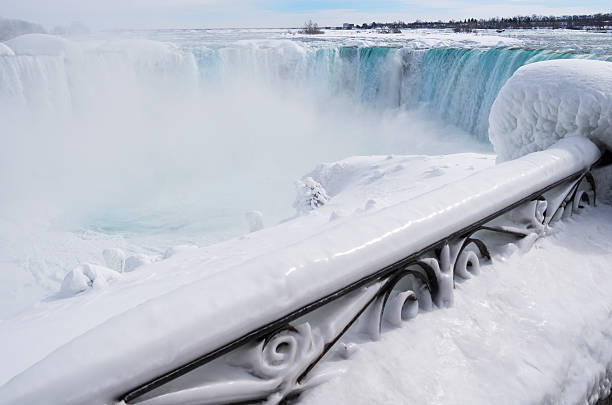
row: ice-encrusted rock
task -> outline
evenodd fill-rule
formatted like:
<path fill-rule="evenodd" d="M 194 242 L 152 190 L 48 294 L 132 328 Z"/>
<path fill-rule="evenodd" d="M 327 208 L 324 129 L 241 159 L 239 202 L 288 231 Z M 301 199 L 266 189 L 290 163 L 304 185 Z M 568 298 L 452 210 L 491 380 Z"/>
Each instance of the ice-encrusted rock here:
<path fill-rule="evenodd" d="M 498 155 L 498 161 L 511 160 L 529 153 L 545 149 L 551 146 L 560 139 L 571 136 L 586 136 L 599 145 L 612 149 L 612 62 L 576 59 L 540 62 L 524 66 L 511 77 L 502 89 L 493 104 L 489 118 L 489 137 Z"/>

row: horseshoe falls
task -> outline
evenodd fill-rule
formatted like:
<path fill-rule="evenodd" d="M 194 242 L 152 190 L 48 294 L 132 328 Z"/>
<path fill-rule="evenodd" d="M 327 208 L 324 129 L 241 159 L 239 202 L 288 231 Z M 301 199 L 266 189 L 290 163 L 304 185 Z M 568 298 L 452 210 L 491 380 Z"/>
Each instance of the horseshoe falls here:
<path fill-rule="evenodd" d="M 277 30 L 162 30 L 116 32 L 73 38 L 32 33 L 0 43 L 0 119 L 2 143 L 0 157 L 0 293 L 8 299 L 0 312 L 0 319 L 56 291 L 65 275 L 74 267 L 85 262 L 101 263 L 103 249 L 120 248 L 131 254 L 160 257 L 177 251 L 246 235 L 254 211 L 265 228 L 295 216 L 295 182 L 322 162 L 335 162 L 352 156 L 441 155 L 469 152 L 479 154 L 490 165 L 492 148 L 488 140 L 489 111 L 501 87 L 520 66 L 540 61 L 569 58 L 611 60 L 610 35 L 562 32 L 555 39 L 548 33 L 521 31 L 499 35 L 489 31 L 474 35 L 418 30 L 399 35 L 333 32 L 313 38 Z M 423 178 L 447 169 L 443 164 L 419 169 Z M 352 165 L 338 165 L 337 169 L 350 178 Z"/>

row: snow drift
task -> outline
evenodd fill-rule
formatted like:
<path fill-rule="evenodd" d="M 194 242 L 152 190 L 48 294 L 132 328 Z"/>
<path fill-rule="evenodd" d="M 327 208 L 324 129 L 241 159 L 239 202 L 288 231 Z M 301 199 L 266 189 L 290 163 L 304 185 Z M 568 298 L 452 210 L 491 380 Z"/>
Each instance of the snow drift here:
<path fill-rule="evenodd" d="M 612 62 L 574 59 L 540 62 L 525 66 L 519 69 L 504 86 L 493 104 L 489 120 L 489 137 L 498 155 L 498 162 L 513 159 L 529 153 L 545 149 L 561 139 L 570 136 L 585 136 L 601 146 L 612 148 Z"/>

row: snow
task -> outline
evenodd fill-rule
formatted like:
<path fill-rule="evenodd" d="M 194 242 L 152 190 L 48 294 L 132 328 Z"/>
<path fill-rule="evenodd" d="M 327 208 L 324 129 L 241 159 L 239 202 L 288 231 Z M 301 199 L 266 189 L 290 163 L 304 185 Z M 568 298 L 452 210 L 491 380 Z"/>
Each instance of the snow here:
<path fill-rule="evenodd" d="M 124 253 L 121 249 L 115 248 L 111 248 L 105 249 L 102 253 L 105 263 L 107 267 L 120 273 L 124 271 L 126 259 L 125 251 Z"/>
<path fill-rule="evenodd" d="M 11 380 L 0 389 L 0 403 L 101 403 L 157 376 L 161 370 L 173 368 L 288 312 L 329 293 L 448 235 L 551 183 L 587 167 L 599 156 L 599 150 L 585 138 L 564 139 L 551 149 L 479 171 L 451 183 L 451 179 L 435 180 L 439 167 L 432 165 L 418 175 L 440 188 L 419 189 L 409 200 L 387 206 L 380 200 L 368 211 L 358 210 L 349 217 L 327 222 L 331 212 L 339 209 L 331 203 L 342 198 L 342 191 L 320 209 L 274 228 L 265 229 L 248 238 L 202 249 L 180 249 L 168 258 L 120 275 L 122 279 L 110 284 L 101 295 L 96 289 L 67 300 L 50 301 L 21 316 L 5 321 L 0 332 L 0 346 L 5 363 L 1 369 L 1 381 Z M 402 171 L 394 159 L 379 158 L 376 175 L 363 178 L 356 169 L 346 171 L 367 184 L 402 182 Z M 99 277 L 107 281 L 108 271 L 95 268 L 95 278 L 89 268 L 84 267 L 80 270 L 95 285 Z M 466 156 L 448 158 L 446 165 L 465 165 Z M 340 188 L 351 180 L 348 176 L 342 181 L 332 182 Z M 38 337 L 43 327 L 48 336 L 43 343 Z M 79 275 L 76 285 L 89 284 Z M 351 205 L 363 207 L 364 199 Z M 372 199 L 373 191 L 364 201 Z M 491 159 L 480 164 L 491 164 Z"/>
<path fill-rule="evenodd" d="M 482 266 L 480 275 L 457 285 L 454 307 L 421 314 L 416 318 L 382 334 L 380 340 L 359 343 L 354 354 L 336 365 L 346 370 L 344 374 L 305 393 L 301 400 L 303 405 L 351 404 L 356 405 L 413 403 L 454 405 L 473 404 L 594 404 L 598 397 L 604 397 L 609 393 L 612 365 L 612 348 L 610 344 L 612 308 L 610 263 L 612 259 L 612 206 L 600 205 L 555 225 L 548 235 L 537 241 L 528 252 L 514 245 L 505 254 L 495 257 L 492 265 Z"/>
<path fill-rule="evenodd" d="M 334 193 L 328 204 L 310 214 L 243 237 L 199 249 L 192 245 L 181 245 L 172 247 L 158 255 L 134 255 L 126 259 L 126 272 L 121 280 L 111 283 L 106 291 L 92 290 L 68 299 L 50 299 L 19 315 L 5 320 L 0 331 L 0 341 L 7 347 L 15 342 L 30 342 L 28 351 L 16 353 L 0 369 L 0 384 L 27 368 L 65 343 L 132 307 L 232 266 L 237 266 L 259 255 L 272 254 L 282 247 L 294 244 L 329 228 L 329 218 L 336 215 L 338 224 L 360 217 L 367 200 L 376 198 L 379 210 L 418 196 L 494 165 L 494 155 L 456 154 L 442 156 L 370 156 L 352 157 L 338 162 L 323 164 L 308 174 Z M 197 260 L 198 266 L 188 266 L 176 256 L 197 253 L 192 260 Z M 31 341 L 40 327 L 49 334 L 44 341 Z M 373 170 L 378 170 L 386 174 L 372 182 Z M 132 268 L 131 261 L 140 262 L 156 263 Z M 30 323 L 30 317 L 46 319 L 38 323 Z M 89 246 L 75 245 L 80 250 L 92 250 Z M 165 259 L 173 258 L 180 261 L 174 265 Z M 42 244 L 38 239 L 32 239 L 33 244 Z M 85 256 L 86 261 L 93 261 L 94 257 Z M 438 172 L 437 176 L 431 176 L 431 172 Z M 45 235 L 57 239 L 58 235 Z M 52 254 L 49 250 L 42 254 Z M 80 322 L 73 322 L 76 317 Z"/>
<path fill-rule="evenodd" d="M 311 41 L 319 41 L 338 42 L 345 46 L 392 46 L 396 45 L 416 49 L 445 48 L 504 47 L 517 46 L 523 45 L 523 40 L 497 35 L 493 31 L 481 33 L 455 33 L 450 30 L 407 29 L 398 34 L 389 34 L 381 33 L 375 30 L 367 30 L 355 29 L 353 30 L 324 30 L 323 34 L 314 36 L 305 34 L 291 33 L 285 34 L 286 37 L 301 38 Z"/>
<path fill-rule="evenodd" d="M 504 86 L 493 104 L 489 119 L 489 137 L 498 155 L 498 161 L 506 161 L 534 151 L 543 150 L 562 138 L 572 136 L 584 136 L 612 150 L 612 62 L 576 59 L 539 62 L 521 67 Z"/>
<path fill-rule="evenodd" d="M 296 186 L 297 192 L 296 199 L 293 205 L 298 214 L 303 214 L 315 209 L 320 208 L 328 202 L 329 198 L 326 191 L 323 186 L 311 177 L 307 176 L 302 180 L 296 181 Z"/>

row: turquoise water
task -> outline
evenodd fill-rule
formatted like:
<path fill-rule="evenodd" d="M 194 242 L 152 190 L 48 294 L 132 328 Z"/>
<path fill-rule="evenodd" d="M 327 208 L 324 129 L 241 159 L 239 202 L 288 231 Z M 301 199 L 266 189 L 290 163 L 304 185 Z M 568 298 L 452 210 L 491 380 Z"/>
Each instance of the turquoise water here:
<path fill-rule="evenodd" d="M 483 141 L 487 141 L 488 118 L 492 104 L 504 84 L 518 68 L 527 64 L 545 60 L 575 58 L 588 56 L 570 53 L 554 52 L 546 50 L 498 49 L 485 50 L 465 49 L 436 49 L 427 51 L 423 57 L 420 69 L 419 101 L 426 103 L 441 119 L 459 126 Z"/>
<path fill-rule="evenodd" d="M 517 69 L 526 64 L 553 59 L 586 58 L 612 60 L 610 56 L 558 49 L 484 48 L 452 48 L 418 49 L 394 46 L 375 47 L 306 45 L 298 41 L 280 41 L 256 48 L 253 43 L 239 43 L 229 46 L 194 50 L 202 79 L 209 83 L 228 80 L 228 76 L 236 77 L 245 76 L 265 80 L 272 85 L 282 82 L 303 87 L 316 88 L 320 97 L 345 96 L 370 108 L 382 110 L 390 108 L 412 109 L 426 107 L 441 120 L 467 131 L 482 142 L 487 142 L 488 118 L 491 106 L 501 88 Z"/>

